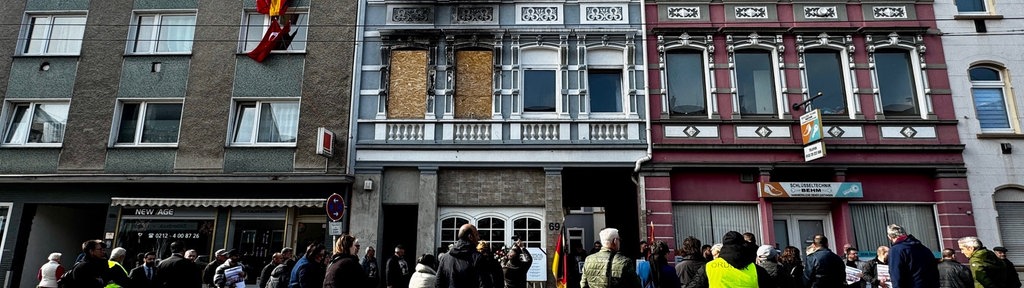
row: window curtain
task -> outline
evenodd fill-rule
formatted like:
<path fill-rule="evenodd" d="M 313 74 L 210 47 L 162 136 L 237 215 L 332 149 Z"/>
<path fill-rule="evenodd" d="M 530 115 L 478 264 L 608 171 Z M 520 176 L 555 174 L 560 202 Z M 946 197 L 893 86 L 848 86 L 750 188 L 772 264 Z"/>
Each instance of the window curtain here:
<path fill-rule="evenodd" d="M 743 205 L 682 204 L 673 206 L 674 227 L 677 235 L 677 246 L 681 246 L 683 240 L 691 235 L 705 243 L 718 243 L 727 231 L 736 231 L 742 233 L 748 232 L 760 234 L 759 212 L 756 205 Z"/>
<path fill-rule="evenodd" d="M 85 17 L 54 17 L 53 22 L 52 31 L 50 35 L 50 40 L 47 51 L 48 53 L 65 54 L 79 54 L 84 33 L 85 21 Z"/>
<path fill-rule="evenodd" d="M 8 127 L 7 135 L 4 143 L 25 143 L 28 135 L 28 130 L 30 127 L 30 123 L 28 118 L 30 114 L 30 105 L 18 105 L 14 111 L 10 125 Z"/>
<path fill-rule="evenodd" d="M 195 16 L 187 15 L 179 16 L 164 16 L 162 19 L 158 50 L 160 52 L 186 52 L 191 51 L 195 27 Z"/>
<path fill-rule="evenodd" d="M 975 108 L 977 113 L 976 117 L 979 121 L 982 129 L 1008 129 L 1010 128 L 1008 115 L 1006 111 L 1006 106 L 1003 94 L 1001 88 L 973 88 L 972 92 L 974 99 Z"/>
<path fill-rule="evenodd" d="M 298 111 L 299 107 L 298 103 L 262 103 L 258 135 L 258 142 L 267 142 L 271 143 L 288 142 L 295 142 L 297 136 L 298 118 Z"/>
<path fill-rule="evenodd" d="M 32 143 L 61 143 L 68 112 L 68 105 L 58 104 L 37 104 L 33 118 L 33 128 L 29 140 Z"/>
<path fill-rule="evenodd" d="M 908 234 L 913 235 L 934 253 L 940 252 L 934 213 L 931 205 L 870 204 L 850 204 L 853 220 L 855 237 L 857 245 L 860 250 L 873 255 L 877 247 L 892 245 L 887 236 L 887 227 L 890 223 L 902 226 Z"/>

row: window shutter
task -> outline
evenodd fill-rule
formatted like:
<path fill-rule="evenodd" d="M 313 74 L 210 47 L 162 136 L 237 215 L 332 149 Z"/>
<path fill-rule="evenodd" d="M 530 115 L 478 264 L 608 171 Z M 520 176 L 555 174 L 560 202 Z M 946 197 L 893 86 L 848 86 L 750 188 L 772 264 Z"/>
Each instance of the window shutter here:
<path fill-rule="evenodd" d="M 1024 221 L 1020 221 L 1024 218 L 1024 202 L 996 202 L 995 205 L 998 214 L 997 218 L 1002 242 L 1002 246 L 1008 249 L 1007 257 L 1017 265 L 1024 262 Z M 991 247 L 996 245 L 987 245 Z"/>

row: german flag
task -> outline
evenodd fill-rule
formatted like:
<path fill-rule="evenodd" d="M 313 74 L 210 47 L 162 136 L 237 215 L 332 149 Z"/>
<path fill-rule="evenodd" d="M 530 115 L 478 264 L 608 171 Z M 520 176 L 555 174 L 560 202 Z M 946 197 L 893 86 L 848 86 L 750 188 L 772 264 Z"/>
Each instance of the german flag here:
<path fill-rule="evenodd" d="M 287 9 L 287 4 L 288 0 L 257 0 L 257 12 L 262 14 L 266 14 L 270 16 L 278 16 L 284 13 Z"/>
<path fill-rule="evenodd" d="M 564 246 L 566 245 L 564 231 L 564 229 L 560 230 L 556 245 L 551 269 L 556 281 L 556 288 L 563 288 L 567 287 L 568 276 L 567 273 L 567 260 L 568 258 L 566 254 L 567 250 Z"/>

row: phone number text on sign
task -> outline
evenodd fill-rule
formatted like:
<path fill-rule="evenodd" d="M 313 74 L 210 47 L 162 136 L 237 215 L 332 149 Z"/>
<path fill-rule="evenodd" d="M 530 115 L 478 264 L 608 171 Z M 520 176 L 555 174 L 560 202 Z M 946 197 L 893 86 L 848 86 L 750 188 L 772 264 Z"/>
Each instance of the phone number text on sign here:
<path fill-rule="evenodd" d="M 145 233 L 146 237 L 152 239 L 199 239 L 200 233 Z"/>

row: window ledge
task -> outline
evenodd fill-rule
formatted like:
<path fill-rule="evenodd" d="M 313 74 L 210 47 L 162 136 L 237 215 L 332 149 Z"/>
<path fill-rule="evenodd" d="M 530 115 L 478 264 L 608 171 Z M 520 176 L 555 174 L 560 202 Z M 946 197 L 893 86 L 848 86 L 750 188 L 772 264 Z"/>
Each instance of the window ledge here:
<path fill-rule="evenodd" d="M 53 58 L 54 57 L 64 57 L 69 58 L 76 57 L 80 57 L 80 54 L 18 54 L 13 56 L 15 58 L 42 58 L 49 57 Z"/>
<path fill-rule="evenodd" d="M 1004 18 L 1004 15 L 992 14 L 957 14 L 959 15 L 954 15 L 954 19 L 959 20 L 1000 20 Z"/>
<path fill-rule="evenodd" d="M 296 143 L 278 144 L 237 144 L 233 143 L 228 146 L 228 148 L 296 148 Z"/>
<path fill-rule="evenodd" d="M 115 149 L 119 149 L 123 148 L 125 149 L 148 148 L 177 148 L 179 144 L 175 143 L 169 143 L 167 144 L 116 144 L 109 148 Z"/>
<path fill-rule="evenodd" d="M 62 143 L 57 143 L 59 144 L 6 144 L 0 145 L 0 148 L 5 148 L 3 149 L 12 148 L 18 149 L 27 148 L 62 148 Z"/>
<path fill-rule="evenodd" d="M 979 139 L 1024 139 L 1024 134 L 1008 133 L 982 133 L 975 136 Z"/>
<path fill-rule="evenodd" d="M 303 54 L 307 54 L 307 51 L 298 51 L 278 50 L 272 50 L 270 54 L 297 54 L 301 55 Z M 251 50 L 249 51 L 237 52 L 236 55 L 240 56 L 244 56 L 249 55 L 247 54 L 251 52 Z"/>
<path fill-rule="evenodd" d="M 126 57 L 140 57 L 163 56 L 192 56 L 192 52 L 178 52 L 174 53 L 127 53 L 123 55 Z"/>

